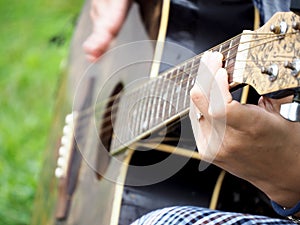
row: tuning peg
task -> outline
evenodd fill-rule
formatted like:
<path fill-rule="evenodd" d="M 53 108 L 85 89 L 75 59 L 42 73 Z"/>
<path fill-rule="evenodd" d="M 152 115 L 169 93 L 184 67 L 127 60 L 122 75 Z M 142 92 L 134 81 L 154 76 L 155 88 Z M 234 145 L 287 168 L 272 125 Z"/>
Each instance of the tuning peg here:
<path fill-rule="evenodd" d="M 286 22 L 282 21 L 279 25 L 271 25 L 270 28 L 271 32 L 273 32 L 275 34 L 286 34 L 288 29 L 288 26 Z"/>
<path fill-rule="evenodd" d="M 261 69 L 261 73 L 269 75 L 270 82 L 271 81 L 277 80 L 276 79 L 278 75 L 279 71 L 279 70 L 278 66 L 275 64 L 272 65 L 268 67 L 262 67 Z"/>
<path fill-rule="evenodd" d="M 286 119 L 293 122 L 300 122 L 300 92 L 297 92 L 294 97 L 293 102 L 291 103 L 282 104 L 280 108 L 280 114 Z"/>
<path fill-rule="evenodd" d="M 287 61 L 284 63 L 284 67 L 291 69 L 291 75 L 294 76 L 294 77 L 298 75 L 300 71 L 300 61 L 299 59 L 295 59 L 291 62 Z"/>
<path fill-rule="evenodd" d="M 300 23 L 298 22 L 293 22 L 292 27 L 294 30 L 300 30 Z"/>

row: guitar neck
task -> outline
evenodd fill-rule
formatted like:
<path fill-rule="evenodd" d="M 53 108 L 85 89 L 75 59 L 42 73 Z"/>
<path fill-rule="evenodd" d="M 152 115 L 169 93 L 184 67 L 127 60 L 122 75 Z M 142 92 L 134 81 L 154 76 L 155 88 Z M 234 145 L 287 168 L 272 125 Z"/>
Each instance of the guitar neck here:
<path fill-rule="evenodd" d="M 111 152 L 115 153 L 122 150 L 122 146 L 126 147 L 132 143 L 148 135 L 153 131 L 158 129 L 171 122 L 176 120 L 181 117 L 187 115 L 190 103 L 189 97 L 189 93 L 195 82 L 199 65 L 203 54 L 200 54 L 162 73 L 157 77 L 151 80 L 133 91 L 125 94 L 121 99 L 118 109 L 117 119 L 114 129 L 115 134 L 118 138 L 115 139 L 112 144 Z M 229 76 L 228 80 L 231 83 L 234 69 L 235 60 L 240 40 L 240 36 L 237 36 L 211 49 L 213 51 L 219 51 L 224 55 L 223 66 L 227 71 Z M 125 120 L 124 115 L 130 115 Z M 124 121 L 126 121 L 126 126 L 124 125 Z M 130 113 L 127 109 L 131 109 Z"/>
<path fill-rule="evenodd" d="M 241 34 L 211 49 L 213 51 L 219 51 L 224 55 L 223 66 L 228 71 L 228 81 L 231 89 L 241 84 L 246 84 L 250 85 L 261 95 L 272 93 L 284 90 L 292 90 L 300 87 L 300 61 L 299 57 L 300 29 L 300 17 L 291 12 L 279 12 L 274 15 L 265 25 L 255 31 L 245 31 Z M 111 152 L 117 152 L 168 123 L 173 121 L 187 114 L 189 107 L 189 93 L 194 84 L 202 54 L 200 54 L 182 63 L 175 67 L 164 72 L 159 76 L 133 91 L 122 96 L 118 110 L 116 124 L 114 124 L 115 139 L 112 144 Z M 125 119 L 124 115 L 129 115 Z"/>

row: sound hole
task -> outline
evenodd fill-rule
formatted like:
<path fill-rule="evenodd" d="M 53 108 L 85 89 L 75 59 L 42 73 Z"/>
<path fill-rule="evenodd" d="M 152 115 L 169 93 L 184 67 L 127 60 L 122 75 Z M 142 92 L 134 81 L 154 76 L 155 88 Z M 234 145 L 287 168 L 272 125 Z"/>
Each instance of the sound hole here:
<path fill-rule="evenodd" d="M 99 131 L 99 140 L 97 152 L 96 163 L 96 173 L 97 179 L 101 179 L 107 168 L 109 164 L 110 159 L 109 154 L 107 154 L 110 150 L 111 143 L 112 139 L 113 129 L 113 124 L 115 121 L 118 108 L 117 106 L 120 99 L 120 93 L 124 87 L 122 83 L 118 83 L 115 88 L 111 94 L 108 102 L 105 108 L 105 111 L 103 115 L 102 123 L 100 124 Z"/>

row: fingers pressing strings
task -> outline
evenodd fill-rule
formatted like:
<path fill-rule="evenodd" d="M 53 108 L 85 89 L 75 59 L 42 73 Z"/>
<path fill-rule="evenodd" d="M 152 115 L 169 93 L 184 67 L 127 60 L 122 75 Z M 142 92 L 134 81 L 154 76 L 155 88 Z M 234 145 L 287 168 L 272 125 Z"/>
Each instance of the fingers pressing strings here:
<path fill-rule="evenodd" d="M 195 105 L 202 114 L 206 117 L 208 117 L 208 111 L 210 96 L 210 94 L 212 87 L 213 82 L 215 78 L 215 74 L 222 65 L 222 59 L 223 57 L 221 53 L 215 52 L 205 52 L 202 57 L 201 60 L 197 75 L 195 84 L 190 93 L 192 101 L 193 101 Z"/>

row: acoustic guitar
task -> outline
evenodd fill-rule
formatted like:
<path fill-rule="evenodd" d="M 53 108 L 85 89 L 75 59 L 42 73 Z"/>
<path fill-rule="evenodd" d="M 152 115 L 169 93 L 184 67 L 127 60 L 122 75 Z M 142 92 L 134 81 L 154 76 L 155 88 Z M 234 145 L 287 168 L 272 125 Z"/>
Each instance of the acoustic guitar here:
<path fill-rule="evenodd" d="M 136 5 L 133 6 L 122 30 L 112 45 L 111 49 L 97 63 L 90 65 L 84 59 L 84 55 L 78 46 L 90 32 L 88 13 L 82 15 L 77 26 L 81 28 L 74 36 L 67 68 L 61 80 L 61 86 L 58 91 L 57 112 L 53 121 L 53 131 L 49 139 L 49 149 L 46 153 L 44 166 L 36 199 L 32 224 L 128 224 L 140 216 L 154 209 L 172 205 L 194 205 L 213 208 L 268 214 L 274 216 L 270 210 L 265 196 L 245 181 L 240 180 L 211 165 L 205 170 L 200 172 L 198 168 L 200 162 L 204 163 L 195 150 L 195 145 L 188 119 L 189 105 L 189 91 L 194 84 L 202 54 L 197 55 L 183 46 L 165 41 L 166 28 L 169 11 L 169 1 L 151 1 L 148 6 L 150 19 L 141 18 Z M 229 74 L 228 81 L 232 91 L 248 84 L 261 95 L 271 94 L 280 92 L 280 97 L 296 92 L 299 85 L 299 67 L 300 18 L 291 12 L 276 14 L 262 27 L 254 31 L 246 30 L 240 34 L 210 49 L 224 54 L 224 66 Z M 222 184 L 229 188 L 220 193 Z M 87 11 L 89 7 L 89 0 L 82 11 Z M 156 37 L 157 41 L 152 41 L 148 38 Z M 229 179 L 224 182 L 224 175 Z M 242 96 L 241 101 L 246 102 Z"/>

